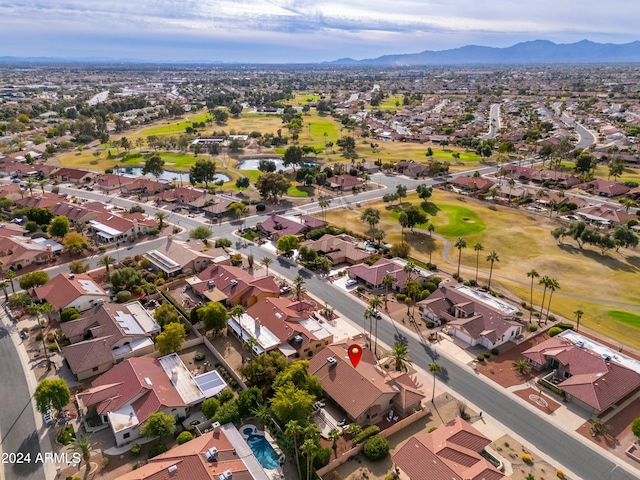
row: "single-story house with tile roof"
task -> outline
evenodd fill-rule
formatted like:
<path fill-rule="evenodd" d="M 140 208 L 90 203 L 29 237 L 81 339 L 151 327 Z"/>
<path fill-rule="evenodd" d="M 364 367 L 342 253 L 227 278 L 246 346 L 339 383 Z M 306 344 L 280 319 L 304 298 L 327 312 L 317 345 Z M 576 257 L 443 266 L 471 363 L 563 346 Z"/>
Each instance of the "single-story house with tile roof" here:
<path fill-rule="evenodd" d="M 406 281 L 409 275 L 404 269 L 406 265 L 406 261 L 398 258 L 392 259 L 380 258 L 377 262 L 370 266 L 364 263 L 351 266 L 346 269 L 350 278 L 354 278 L 363 282 L 370 288 L 384 288 L 382 281 L 383 277 L 388 274 L 392 277 L 393 281 L 390 289 L 398 292 L 404 292 L 406 289 Z M 423 284 L 427 282 L 432 273 L 417 266 L 411 274 L 411 278 Z"/>
<path fill-rule="evenodd" d="M 336 175 L 327 179 L 327 186 L 333 190 L 339 190 L 343 191 L 350 190 L 355 187 L 358 188 L 362 186 L 364 182 L 361 178 L 350 175 Z"/>
<path fill-rule="evenodd" d="M 449 183 L 453 189 L 460 189 L 463 191 L 478 192 L 485 193 L 495 186 L 495 182 L 483 177 L 461 176 L 453 179 Z"/>
<path fill-rule="evenodd" d="M 590 223 L 597 223 L 603 225 L 616 225 L 625 224 L 632 219 L 637 219 L 637 217 L 627 212 L 623 209 L 615 209 L 605 205 L 592 205 L 574 210 L 573 214 L 578 216 Z"/>
<path fill-rule="evenodd" d="M 294 217 L 284 216 L 279 215 L 274 212 L 263 221 L 257 224 L 258 230 L 267 235 L 274 241 L 285 235 L 293 235 L 301 237 L 311 230 L 322 227 L 327 225 L 328 223 L 322 220 L 309 215 L 302 215 Z"/>
<path fill-rule="evenodd" d="M 442 285 L 424 300 L 417 303 L 424 322 L 432 322 L 438 325 L 447 321 L 448 333 L 468 343 L 472 346 L 481 345 L 489 349 L 495 348 L 517 337 L 523 330 L 523 325 L 516 320 L 517 309 L 513 307 L 509 313 L 492 307 L 488 304 L 464 293 L 458 289 Z"/>
<path fill-rule="evenodd" d="M 58 310 L 73 307 L 82 312 L 102 303 L 109 302 L 109 294 L 93 281 L 89 275 L 83 274 L 58 274 L 47 282 L 46 284 L 35 289 L 36 297 L 41 301 L 45 301 L 51 304 Z"/>
<path fill-rule="evenodd" d="M 206 251 L 199 251 L 189 247 L 191 245 L 181 241 L 174 240 L 170 235 L 165 243 L 143 255 L 149 260 L 154 268 L 168 276 L 173 276 L 183 273 L 190 274 L 200 272 L 212 263 L 230 263 L 229 256 L 223 248 L 216 248 Z"/>
<path fill-rule="evenodd" d="M 170 188 L 170 183 L 161 182 L 143 177 L 138 177 L 132 182 L 121 185 L 120 191 L 124 194 L 129 194 L 150 195 L 161 192 Z"/>
<path fill-rule="evenodd" d="M 221 425 L 215 425 L 211 432 L 206 433 L 155 457 L 149 459 L 144 465 L 139 468 L 120 476 L 120 480 L 188 480 L 201 479 L 224 480 L 266 480 L 270 479 L 241 434 L 232 423 Z"/>
<path fill-rule="evenodd" d="M 319 379 L 325 394 L 343 409 L 349 419 L 359 424 L 374 424 L 380 421 L 385 414 L 392 410 L 404 416 L 422 408 L 421 403 L 425 396 L 406 372 L 388 372 L 378 365 L 372 352 L 367 348 L 362 348 L 362 357 L 355 368 L 347 356 L 347 350 L 351 343 L 336 343 L 326 347 L 311 358 L 308 371 Z"/>
<path fill-rule="evenodd" d="M 580 185 L 581 188 L 591 193 L 606 197 L 614 197 L 628 193 L 631 189 L 622 183 L 614 182 L 602 179 L 597 179 Z"/>
<path fill-rule="evenodd" d="M 366 249 L 365 245 L 362 241 L 344 234 L 337 236 L 326 234 L 317 240 L 308 240 L 300 244 L 317 251 L 318 253 L 327 257 L 332 261 L 333 265 L 337 265 L 343 263 L 348 263 L 351 265 L 359 264 L 375 255 L 375 251 Z"/>
<path fill-rule="evenodd" d="M 79 407 L 82 414 L 87 432 L 91 432 L 103 425 L 109 425 L 114 435 L 117 446 L 121 446 L 142 437 L 141 428 L 151 414 L 160 411 L 179 418 L 187 418 L 190 408 L 202 402 L 206 397 L 178 355 L 174 353 L 160 358 L 143 357 L 127 359 L 119 363 L 93 381 L 91 387 L 76 395 Z"/>
<path fill-rule="evenodd" d="M 115 174 L 105 174 L 101 175 L 96 179 L 95 184 L 100 190 L 107 192 L 112 192 L 121 189 L 122 185 L 126 185 L 135 181 L 135 178 L 127 176 Z"/>
<path fill-rule="evenodd" d="M 619 352 L 575 332 L 568 330 L 560 334 L 534 346 L 522 353 L 525 358 L 535 369 L 553 369 L 553 373 L 547 379 L 566 394 L 565 398 L 577 404 L 591 413 L 600 414 L 640 390 L 640 362 Z"/>
<path fill-rule="evenodd" d="M 492 441 L 467 422 L 456 416 L 455 419 L 439 427 L 431 433 L 414 435 L 392 456 L 392 461 L 400 471 L 400 478 L 410 480 L 507 480 L 510 479 L 497 469 L 481 455 L 484 450 Z"/>
<path fill-rule="evenodd" d="M 99 175 L 95 172 L 65 167 L 59 169 L 54 172 L 54 178 L 61 182 L 69 182 L 77 184 L 88 183 Z"/>
<path fill-rule="evenodd" d="M 34 264 L 43 264 L 53 259 L 55 254 L 62 250 L 62 246 L 51 240 L 41 239 L 33 239 L 29 237 L 25 237 L 19 234 L 12 235 L 0 235 L 0 271 L 5 271 L 9 269 L 17 271 Z M 12 230 L 7 230 L 11 232 L 18 233 Z"/>
<path fill-rule="evenodd" d="M 65 197 L 61 195 L 50 193 L 45 193 L 43 194 L 30 194 L 20 199 L 15 201 L 16 206 L 23 208 L 31 207 L 36 208 L 50 208 L 54 206 L 58 203 L 67 201 Z"/>
<path fill-rule="evenodd" d="M 426 164 L 409 161 L 401 160 L 394 165 L 394 170 L 398 173 L 417 178 L 418 177 L 427 175 L 429 171 L 429 166 Z"/>
<path fill-rule="evenodd" d="M 186 280 L 193 292 L 210 301 L 218 301 L 230 306 L 241 305 L 247 308 L 264 298 L 271 297 L 278 297 L 280 293 L 280 288 L 272 276 L 256 278 L 240 267 L 218 264 L 212 264 L 196 276 Z"/>
<path fill-rule="evenodd" d="M 87 311 L 80 318 L 60 324 L 62 331 L 71 344 L 62 348 L 62 352 L 73 373 L 81 380 L 103 373 L 122 360 L 135 356 L 141 356 L 154 352 L 154 337 L 160 333 L 160 327 L 149 313 L 138 301 L 125 304 L 103 304 Z"/>

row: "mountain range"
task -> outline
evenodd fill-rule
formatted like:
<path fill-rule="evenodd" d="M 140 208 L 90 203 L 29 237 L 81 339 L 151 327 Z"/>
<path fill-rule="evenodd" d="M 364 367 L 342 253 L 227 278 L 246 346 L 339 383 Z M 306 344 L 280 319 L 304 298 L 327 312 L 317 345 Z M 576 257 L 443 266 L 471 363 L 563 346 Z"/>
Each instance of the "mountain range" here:
<path fill-rule="evenodd" d="M 358 60 L 350 58 L 343 58 L 329 62 L 323 62 L 322 65 L 385 66 L 467 65 L 534 64 L 561 64 L 610 63 L 640 63 L 640 41 L 623 44 L 603 44 L 585 40 L 568 44 L 557 44 L 547 40 L 536 40 L 518 43 L 505 48 L 470 45 L 458 48 L 438 51 L 425 50 L 419 53 L 387 55 L 374 58 Z M 0 63 L 91 63 L 114 64 L 199 64 L 238 65 L 240 62 L 223 62 L 214 60 L 186 61 L 181 60 L 153 61 L 137 59 L 117 59 L 106 57 L 65 58 L 43 57 L 24 57 L 0 56 Z"/>
<path fill-rule="evenodd" d="M 471 45 L 453 49 L 438 51 L 431 51 L 427 50 L 419 53 L 407 54 L 386 55 L 375 58 L 359 60 L 345 58 L 327 63 L 339 65 L 372 65 L 389 66 L 448 65 L 509 64 L 572 63 L 607 63 L 640 62 L 640 41 L 623 44 L 605 44 L 597 43 L 586 40 L 569 44 L 558 44 L 545 40 L 536 40 L 519 43 L 509 47 L 502 48 Z"/>

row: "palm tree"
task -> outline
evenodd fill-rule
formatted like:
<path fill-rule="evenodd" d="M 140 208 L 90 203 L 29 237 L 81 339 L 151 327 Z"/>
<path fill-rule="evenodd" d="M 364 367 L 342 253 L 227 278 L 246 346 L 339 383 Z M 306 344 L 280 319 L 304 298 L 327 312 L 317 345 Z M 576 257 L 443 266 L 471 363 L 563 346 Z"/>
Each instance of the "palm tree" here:
<path fill-rule="evenodd" d="M 163 212 L 157 212 L 156 214 L 156 218 L 157 218 L 159 222 L 158 228 L 161 232 L 162 231 L 165 225 L 164 222 L 165 217 L 166 219 L 166 214 Z"/>
<path fill-rule="evenodd" d="M 363 316 L 364 317 L 363 332 L 366 338 L 367 329 L 366 324 L 367 326 L 367 321 L 369 321 L 369 339 L 371 336 L 371 329 L 372 319 L 375 315 L 375 311 L 373 307 L 369 306 L 365 309 Z"/>
<path fill-rule="evenodd" d="M 582 310 L 579 309 L 573 312 L 576 317 L 576 332 L 579 331 L 579 327 L 580 321 L 584 313 Z"/>
<path fill-rule="evenodd" d="M 393 284 L 394 279 L 393 278 L 387 271 L 383 276 L 381 280 L 381 284 L 385 287 L 385 292 L 384 299 L 385 309 L 387 308 L 388 290 Z"/>
<path fill-rule="evenodd" d="M 375 235 L 374 233 L 374 238 L 378 246 L 379 247 L 380 247 L 383 239 L 385 238 L 386 234 L 383 230 L 376 230 Z"/>
<path fill-rule="evenodd" d="M 511 194 L 512 190 L 515 185 L 516 181 L 512 178 L 511 177 L 508 181 L 509 189 L 509 202 L 511 202 Z"/>
<path fill-rule="evenodd" d="M 381 305 L 382 301 L 379 296 L 376 295 L 371 298 L 369 302 L 370 307 L 373 309 L 373 315 L 376 319 L 375 326 L 375 334 L 374 339 L 375 337 L 374 348 L 374 355 L 378 356 L 377 355 L 377 332 L 378 318 L 379 314 L 377 314 L 377 308 Z"/>
<path fill-rule="evenodd" d="M 373 240 L 374 227 L 380 222 L 380 211 L 376 209 L 370 207 L 365 209 L 360 218 L 363 221 L 369 225 L 370 229 L 370 239 Z"/>
<path fill-rule="evenodd" d="M 499 258 L 497 253 L 495 251 L 491 251 L 489 255 L 487 256 L 486 260 L 490 262 L 490 274 L 488 284 L 488 289 L 490 292 L 491 288 L 492 272 L 494 264 L 495 261 L 499 262 Z"/>
<path fill-rule="evenodd" d="M 266 404 L 261 404 L 256 407 L 250 410 L 251 415 L 259 419 L 265 427 L 269 427 L 271 425 L 272 415 L 271 411 Z"/>
<path fill-rule="evenodd" d="M 530 364 L 525 360 L 523 359 L 519 359 L 514 361 L 512 365 L 514 369 L 515 370 L 521 375 L 523 375 L 529 372 L 531 368 Z"/>
<path fill-rule="evenodd" d="M 234 317 L 239 323 L 240 318 L 245 312 L 245 308 L 241 305 L 235 305 L 231 310 L 231 316 Z"/>
<path fill-rule="evenodd" d="M 44 196 L 45 192 L 44 188 L 48 181 L 49 180 L 44 179 L 38 182 L 42 190 L 42 193 Z M 628 213 L 628 210 L 627 211 Z"/>
<path fill-rule="evenodd" d="M 428 365 L 429 371 L 429 372 L 433 373 L 433 386 L 432 399 L 432 403 L 434 403 L 435 395 L 436 378 L 436 374 L 441 373 L 442 369 L 442 368 L 438 363 L 434 362 L 433 362 Z"/>
<path fill-rule="evenodd" d="M 334 455 L 337 459 L 337 442 L 340 438 L 341 434 L 339 430 L 335 428 L 332 428 L 328 433 L 328 438 L 332 443 L 332 448 L 334 452 Z"/>
<path fill-rule="evenodd" d="M 314 458 L 317 452 L 318 448 L 315 441 L 311 439 L 306 439 L 300 448 L 300 449 L 306 457 L 307 463 L 307 480 L 311 480 L 311 470 Z"/>
<path fill-rule="evenodd" d="M 429 261 L 430 265 L 432 262 L 432 254 L 433 248 L 432 233 L 434 232 L 435 228 L 434 224 L 430 222 L 427 228 L 429 233 L 430 241 Z"/>
<path fill-rule="evenodd" d="M 299 458 L 299 451 L 297 443 L 298 437 L 300 435 L 303 433 L 303 429 L 296 420 L 291 420 L 286 424 L 284 432 L 285 436 L 289 437 L 293 439 L 297 470 L 298 470 L 298 478 L 301 479 L 301 474 Z"/>
<path fill-rule="evenodd" d="M 411 314 L 411 318 L 413 318 L 415 313 L 415 309 L 416 301 L 418 294 L 422 291 L 422 287 L 420 283 L 416 280 L 412 280 L 408 282 L 406 287 L 407 291 L 407 297 L 410 301 L 407 305 L 408 309 L 406 314 L 409 315 L 409 303 L 413 306 L 413 310 Z"/>
<path fill-rule="evenodd" d="M 327 221 L 326 220 L 326 210 L 329 206 L 330 205 L 330 201 L 325 199 L 323 199 L 318 202 L 318 203 L 321 209 L 322 214 L 323 216 L 323 220 Z"/>
<path fill-rule="evenodd" d="M 258 341 L 253 337 L 249 337 L 245 342 L 244 341 L 243 348 L 249 352 L 250 352 L 252 359 L 255 354 L 254 347 L 259 346 L 259 345 Z"/>
<path fill-rule="evenodd" d="M 547 313 L 545 317 L 545 325 L 547 324 L 548 320 L 551 302 L 553 294 L 555 291 L 561 289 L 557 280 L 553 278 L 549 278 L 549 282 L 548 287 L 550 291 L 550 295 L 548 304 Z"/>
<path fill-rule="evenodd" d="M 48 318 L 54 308 L 50 303 L 46 302 L 42 304 L 33 303 L 29 306 L 27 310 L 30 315 L 35 315 L 38 320 L 39 325 L 40 323 L 40 316 L 45 314 Z M 51 368 L 51 362 L 48 353 L 48 349 L 45 344 L 46 332 L 46 327 L 42 332 L 42 344 L 45 355 L 47 370 L 48 372 Z"/>
<path fill-rule="evenodd" d="M 13 294 L 15 294 L 15 287 L 13 281 L 14 279 L 15 281 L 16 276 L 15 272 L 13 270 L 9 269 L 5 274 L 5 278 L 9 281 L 12 291 Z"/>
<path fill-rule="evenodd" d="M 541 306 L 541 310 L 540 315 L 538 319 L 538 325 L 542 324 L 541 323 L 544 305 L 545 300 L 546 296 L 546 292 L 549 285 L 550 278 L 548 276 L 544 276 L 539 280 L 539 285 L 543 285 L 544 287 L 543 296 Z"/>
<path fill-rule="evenodd" d="M 114 258 L 107 255 L 106 255 L 97 261 L 98 265 L 104 266 L 106 270 L 107 276 L 109 273 L 109 266 L 111 265 L 115 265 L 115 260 Z"/>
<path fill-rule="evenodd" d="M 478 283 L 478 279 L 479 261 L 479 253 L 484 250 L 484 245 L 483 247 L 482 243 L 479 242 L 474 245 L 474 251 L 476 251 L 476 276 L 475 280 L 477 286 Z"/>
<path fill-rule="evenodd" d="M 0 280 L 0 289 L 2 289 L 4 293 L 5 297 L 5 302 L 7 302 L 9 298 L 8 299 L 8 294 L 7 289 L 9 286 L 9 282 L 8 282 L 5 280 Z"/>
<path fill-rule="evenodd" d="M 29 190 L 31 196 L 32 195 L 33 195 L 32 189 L 36 182 L 32 178 L 28 178 L 27 181 L 27 186 Z"/>
<path fill-rule="evenodd" d="M 533 305 L 533 287 L 534 279 L 540 277 L 539 273 L 534 269 L 533 269 L 528 272 L 527 273 L 527 277 L 531 277 L 530 298 L 530 315 L 529 324 L 533 323 L 532 322 L 532 316 L 534 308 Z"/>
<path fill-rule="evenodd" d="M 458 264 L 457 275 L 455 276 L 459 277 L 460 275 L 461 255 L 461 253 L 462 249 L 466 248 L 467 244 L 466 240 L 462 238 L 458 238 L 455 243 L 454 245 L 459 251 L 459 259 Z"/>
<path fill-rule="evenodd" d="M 386 354 L 385 353 L 385 357 L 391 358 L 395 364 L 395 371 L 407 371 L 409 366 L 411 365 L 410 357 L 408 348 L 406 344 L 400 342 L 396 342 L 393 346 L 391 351 Z"/>
<path fill-rule="evenodd" d="M 264 257 L 260 262 L 260 264 L 266 268 L 266 276 L 270 275 L 269 274 L 269 267 L 270 265 L 273 261 L 273 259 L 269 257 Z"/>
<path fill-rule="evenodd" d="M 96 442 L 92 442 L 88 436 L 80 435 L 72 440 L 69 444 L 72 451 L 81 455 L 85 463 L 85 467 L 84 478 L 86 480 L 90 471 L 90 465 L 91 451 L 96 447 Z"/>
<path fill-rule="evenodd" d="M 297 301 L 301 301 L 304 296 L 306 292 L 306 290 L 304 287 L 305 279 L 301 276 L 299 275 L 294 278 L 294 285 L 292 289 L 292 291 L 296 296 Z"/>
<path fill-rule="evenodd" d="M 401 234 L 402 242 L 404 242 L 404 230 L 408 225 L 408 216 L 406 212 L 402 211 L 401 211 L 398 216 L 398 221 L 401 226 Z"/>
<path fill-rule="evenodd" d="M 408 277 L 405 283 L 407 283 L 412 280 L 411 274 L 415 272 L 416 270 L 416 265 L 413 261 L 409 261 L 404 265 L 403 270 L 406 274 L 407 273 Z"/>

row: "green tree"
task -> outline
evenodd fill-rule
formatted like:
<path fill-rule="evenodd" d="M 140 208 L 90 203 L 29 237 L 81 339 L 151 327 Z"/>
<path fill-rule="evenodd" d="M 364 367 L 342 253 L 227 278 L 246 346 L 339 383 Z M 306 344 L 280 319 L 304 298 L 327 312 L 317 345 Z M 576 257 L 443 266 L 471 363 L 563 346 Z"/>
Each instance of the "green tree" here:
<path fill-rule="evenodd" d="M 307 476 L 307 480 L 311 480 L 312 476 L 312 470 L 313 460 L 319 448 L 316 442 L 311 439 L 306 439 L 300 448 L 300 449 L 306 458 L 307 462 L 307 470 L 306 468 Z"/>
<path fill-rule="evenodd" d="M 208 419 L 210 419 L 214 417 L 217 411 L 220 406 L 218 399 L 214 397 L 210 397 L 203 402 L 201 406 L 201 410 L 204 416 Z"/>
<path fill-rule="evenodd" d="M 295 172 L 295 167 L 301 165 L 302 161 L 303 155 L 302 149 L 298 146 L 289 146 L 285 151 L 283 158 L 283 165 L 286 167 L 293 166 Z"/>
<path fill-rule="evenodd" d="M 273 259 L 269 257 L 264 257 L 260 262 L 260 264 L 266 268 L 266 276 L 270 275 L 269 274 L 269 267 L 273 261 Z"/>
<path fill-rule="evenodd" d="M 26 273 L 19 277 L 18 281 L 20 288 L 26 291 L 32 288 L 33 292 L 33 296 L 35 296 L 35 288 L 39 287 L 45 284 L 49 281 L 49 275 L 44 271 L 33 271 L 35 272 Z"/>
<path fill-rule="evenodd" d="M 425 184 L 421 184 L 416 187 L 416 192 L 418 193 L 418 197 L 425 202 L 432 196 L 433 191 L 433 187 L 428 186 Z"/>
<path fill-rule="evenodd" d="M 492 274 L 494 263 L 495 262 L 499 262 L 499 258 L 498 254 L 494 251 L 491 251 L 487 257 L 486 256 L 486 261 L 490 262 L 490 272 L 488 284 L 488 288 L 490 291 L 491 287 Z"/>
<path fill-rule="evenodd" d="M 533 269 L 528 272 L 527 273 L 527 277 L 531 278 L 530 293 L 530 313 L 529 324 L 533 323 L 532 322 L 532 317 L 534 309 L 533 302 L 533 289 L 534 279 L 540 277 L 539 273 L 534 269 Z"/>
<path fill-rule="evenodd" d="M 292 438 L 294 445 L 294 450 L 298 475 L 299 480 L 302 478 L 300 469 L 300 465 L 298 447 L 298 441 L 299 437 L 303 434 L 303 429 L 299 422 L 295 420 L 291 420 L 286 423 L 284 433 L 286 437 Z"/>
<path fill-rule="evenodd" d="M 107 255 L 104 256 L 97 261 L 98 265 L 106 267 L 105 268 L 107 276 L 109 275 L 109 266 L 111 265 L 115 265 L 115 260 L 114 258 Z"/>
<path fill-rule="evenodd" d="M 286 256 L 290 256 L 293 250 L 297 248 L 299 244 L 299 240 L 297 236 L 289 234 L 287 234 L 278 238 L 276 245 L 277 250 L 283 252 Z"/>
<path fill-rule="evenodd" d="M 388 291 L 391 286 L 393 285 L 394 279 L 388 272 L 383 275 L 383 276 L 381 280 L 381 284 L 383 285 L 385 289 L 385 293 L 384 298 L 385 308 L 387 308 Z"/>
<path fill-rule="evenodd" d="M 398 221 L 401 226 L 401 234 L 402 242 L 404 242 L 404 229 L 409 226 L 409 221 L 407 213 L 405 211 L 401 211 L 398 215 Z"/>
<path fill-rule="evenodd" d="M 419 208 L 415 206 L 411 206 L 406 210 L 407 220 L 407 226 L 410 228 L 411 232 L 414 232 L 414 228 L 416 225 L 423 224 L 427 222 L 427 217 Z"/>
<path fill-rule="evenodd" d="M 212 113 L 212 115 L 217 125 L 223 125 L 227 123 L 229 117 L 229 113 L 225 110 L 220 108 L 215 108 Z"/>
<path fill-rule="evenodd" d="M 192 230 L 191 230 L 189 234 L 190 238 L 199 240 L 203 240 L 203 241 L 208 239 L 212 236 L 212 232 L 207 227 L 203 226 L 199 226 Z"/>
<path fill-rule="evenodd" d="M 242 112 L 243 108 L 241 104 L 237 102 L 233 102 L 229 107 L 229 111 L 234 117 L 235 118 L 239 118 L 239 117 Z"/>
<path fill-rule="evenodd" d="M 377 435 L 369 439 L 368 439 L 364 445 L 363 452 L 364 456 L 369 460 L 374 461 L 378 461 L 383 459 L 387 457 L 389 453 L 389 443 L 387 439 Z"/>
<path fill-rule="evenodd" d="M 438 374 L 442 372 L 442 368 L 438 363 L 434 362 L 433 362 L 428 365 L 429 372 L 433 374 L 433 382 L 432 399 L 432 403 L 434 403 L 435 395 L 436 378 L 436 374 Z"/>
<path fill-rule="evenodd" d="M 161 232 L 165 226 L 164 220 L 166 217 L 166 213 L 162 212 L 157 212 L 155 215 L 158 221 L 158 228 Z"/>
<path fill-rule="evenodd" d="M 550 279 L 548 276 L 544 276 L 539 280 L 539 285 L 545 286 L 544 287 L 543 296 L 540 311 L 540 316 L 538 319 L 538 325 L 542 324 L 541 323 L 542 318 L 544 310 L 545 300 L 546 296 L 546 292 L 550 284 Z"/>
<path fill-rule="evenodd" d="M 226 327 L 228 315 L 225 306 L 218 302 L 209 302 L 206 306 L 198 310 L 199 319 L 204 323 L 205 328 L 207 331 L 212 330 L 216 333 L 220 332 Z"/>
<path fill-rule="evenodd" d="M 326 221 L 326 211 L 330 204 L 330 201 L 326 199 L 323 199 L 319 201 L 318 204 L 321 209 L 322 215 L 324 220 Z"/>
<path fill-rule="evenodd" d="M 334 453 L 335 458 L 337 458 L 337 443 L 340 438 L 341 434 L 339 430 L 335 428 L 332 428 L 328 433 L 328 438 L 332 443 L 332 449 Z"/>
<path fill-rule="evenodd" d="M 241 391 L 238 396 L 238 407 L 241 415 L 245 415 L 249 413 L 253 410 L 264 404 L 264 398 L 260 389 L 256 385 L 249 388 Z"/>
<path fill-rule="evenodd" d="M 73 260 L 68 264 L 70 272 L 74 274 L 81 274 L 85 273 L 89 271 L 90 267 L 89 263 L 85 263 L 84 261 L 77 259 L 79 260 Z"/>
<path fill-rule="evenodd" d="M 10 269 L 5 272 L 5 277 L 9 282 L 13 293 L 15 294 L 15 290 L 14 281 L 16 277 L 16 275 L 14 271 Z"/>
<path fill-rule="evenodd" d="M 632 425 L 631 430 L 633 434 L 636 438 L 640 440 L 640 418 L 636 418 L 633 422 Z"/>
<path fill-rule="evenodd" d="M 278 203 L 279 197 L 283 196 L 291 186 L 291 181 L 286 178 L 283 174 L 268 172 L 260 175 L 256 183 L 256 188 L 265 201 L 271 197 L 274 203 Z"/>
<path fill-rule="evenodd" d="M 478 282 L 478 278 L 479 262 L 479 256 L 480 252 L 484 250 L 484 246 L 479 242 L 474 245 L 474 251 L 476 251 L 476 274 L 475 281 L 477 286 Z"/>
<path fill-rule="evenodd" d="M 147 158 L 143 167 L 142 171 L 143 175 L 151 174 L 157 178 L 161 176 L 164 171 L 164 161 L 159 154 L 154 153 L 154 154 Z"/>
<path fill-rule="evenodd" d="M 65 236 L 69 231 L 70 227 L 70 223 L 68 218 L 64 216 L 56 216 L 50 223 L 47 232 L 52 236 L 61 238 Z"/>
<path fill-rule="evenodd" d="M 462 249 L 466 248 L 467 244 L 466 240 L 462 238 L 458 238 L 455 243 L 454 245 L 459 251 L 459 256 L 457 272 L 457 277 L 461 276 L 460 275 L 461 257 L 461 253 Z"/>
<path fill-rule="evenodd" d="M 91 469 L 90 467 L 91 451 L 97 446 L 96 442 L 92 442 L 89 436 L 82 435 L 78 435 L 76 438 L 72 439 L 69 445 L 71 451 L 80 454 L 85 464 L 85 469 L 83 478 L 86 480 L 87 479 Z"/>
<path fill-rule="evenodd" d="M 164 329 L 156 338 L 156 346 L 161 355 L 166 355 L 180 351 L 186 338 L 186 332 L 183 324 L 176 322 L 165 325 Z"/>
<path fill-rule="evenodd" d="M 71 393 L 65 380 L 55 378 L 57 379 L 45 379 L 40 382 L 36 388 L 34 395 L 38 411 L 43 414 L 46 414 L 48 409 L 52 408 L 60 412 L 69 402 L 71 398 Z"/>
<path fill-rule="evenodd" d="M 374 232 L 375 227 L 380 221 L 380 210 L 369 207 L 362 212 L 360 219 L 369 225 L 370 233 L 370 238 L 373 242 Z"/>
<path fill-rule="evenodd" d="M 110 282 L 114 288 L 115 293 L 117 293 L 121 290 L 131 290 L 135 287 L 141 285 L 143 281 L 142 275 L 140 271 L 132 267 L 124 267 L 112 271 L 109 277 Z"/>
<path fill-rule="evenodd" d="M 171 435 L 175 432 L 175 428 L 176 420 L 174 416 L 166 414 L 161 411 L 160 412 L 152 413 L 143 425 L 140 430 L 145 437 L 152 438 L 160 438 Z"/>
<path fill-rule="evenodd" d="M 77 232 L 71 231 L 64 236 L 62 243 L 66 251 L 68 251 L 71 255 L 80 254 L 84 250 L 89 248 L 89 241 L 87 237 Z"/>
<path fill-rule="evenodd" d="M 389 358 L 394 362 L 396 371 L 408 371 L 408 368 L 411 364 L 409 352 L 407 345 L 405 343 L 395 342 L 393 346 L 391 351 L 384 355 Z"/>
<path fill-rule="evenodd" d="M 584 313 L 582 310 L 579 309 L 573 312 L 576 317 L 576 332 L 580 331 L 579 330 L 580 321 Z"/>
<path fill-rule="evenodd" d="M 216 164 L 213 160 L 205 159 L 199 159 L 191 168 L 189 172 L 189 179 L 191 184 L 195 185 L 199 183 L 205 183 L 205 187 L 208 187 L 208 182 L 214 182 L 216 177 Z"/>
<path fill-rule="evenodd" d="M 305 390 L 297 387 L 292 383 L 289 382 L 276 390 L 275 394 L 271 400 L 271 409 L 281 425 L 285 425 L 291 420 L 296 420 L 299 422 L 305 422 L 313 410 L 313 406 L 316 396 L 309 393 Z"/>
<path fill-rule="evenodd" d="M 296 297 L 297 301 L 301 301 L 305 294 L 306 294 L 306 290 L 304 286 L 305 282 L 304 278 L 300 275 L 298 275 L 294 278 L 292 292 Z"/>
<path fill-rule="evenodd" d="M 8 282 L 5 280 L 0 280 L 0 289 L 2 289 L 5 297 L 5 301 L 6 303 L 9 299 L 7 289 L 9 286 L 9 282 Z"/>

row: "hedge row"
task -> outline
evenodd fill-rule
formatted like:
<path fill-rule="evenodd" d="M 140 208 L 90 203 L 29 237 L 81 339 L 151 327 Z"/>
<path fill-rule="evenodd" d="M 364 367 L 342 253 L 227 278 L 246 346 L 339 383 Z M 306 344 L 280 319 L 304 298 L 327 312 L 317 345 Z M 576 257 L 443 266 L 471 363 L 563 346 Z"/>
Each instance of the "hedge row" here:
<path fill-rule="evenodd" d="M 363 430 L 353 438 L 352 442 L 353 446 L 363 442 L 373 436 L 378 434 L 380 432 L 380 428 L 374 425 L 367 428 Z"/>

